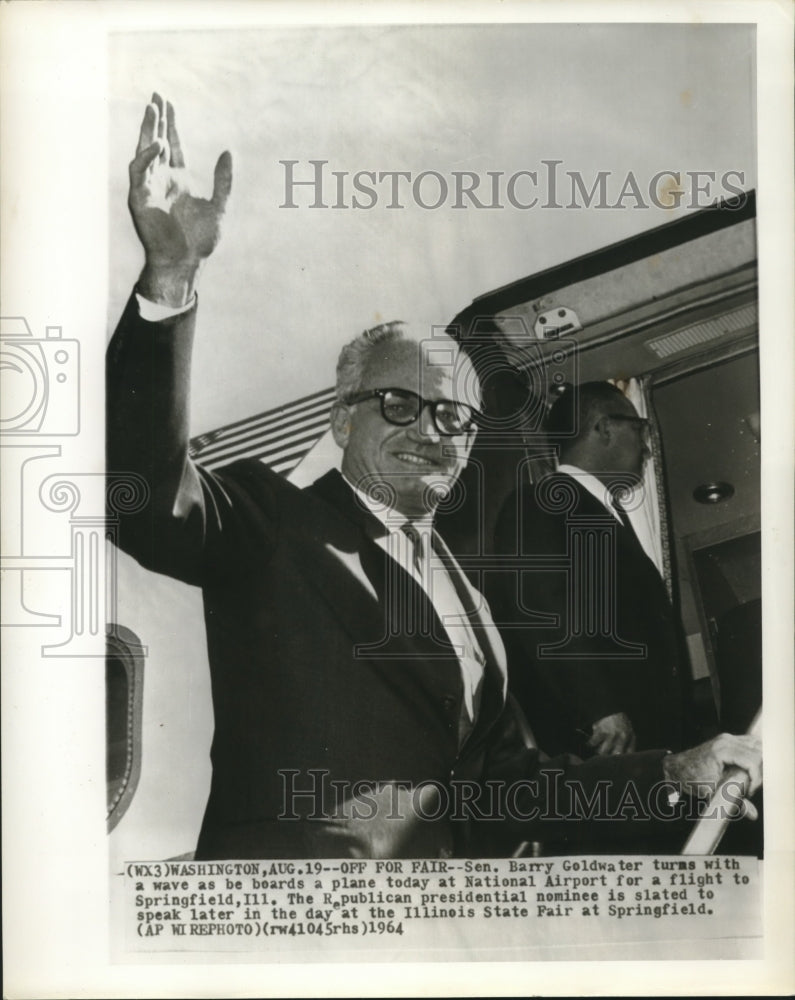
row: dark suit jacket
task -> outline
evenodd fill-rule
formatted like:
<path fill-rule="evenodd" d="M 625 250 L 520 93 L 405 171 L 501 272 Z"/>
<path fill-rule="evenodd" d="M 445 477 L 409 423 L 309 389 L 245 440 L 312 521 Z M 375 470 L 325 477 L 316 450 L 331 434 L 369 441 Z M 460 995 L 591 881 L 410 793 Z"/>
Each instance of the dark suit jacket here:
<path fill-rule="evenodd" d="M 679 749 L 683 738 L 682 676 L 683 666 L 680 628 L 661 575 L 641 547 L 633 530 L 620 524 L 573 476 L 556 472 L 535 485 L 528 483 L 507 499 L 497 522 L 494 549 L 504 557 L 518 556 L 511 569 L 493 575 L 489 597 L 509 648 L 510 687 L 527 715 L 541 745 L 550 752 L 580 752 L 593 722 L 622 710 L 633 720 L 639 750 L 660 746 Z"/>
<path fill-rule="evenodd" d="M 502 645 L 485 612 L 473 617 L 487 660 L 481 707 L 475 728 L 460 748 L 457 734 L 462 698 L 461 669 L 443 630 L 414 583 L 373 539 L 383 527 L 358 501 L 336 471 L 301 491 L 257 461 L 240 461 L 212 474 L 193 464 L 188 457 L 188 383 L 195 310 L 156 324 L 141 320 L 133 298 L 108 349 L 108 470 L 142 475 L 152 488 L 148 504 L 122 518 L 118 543 L 145 567 L 203 587 L 215 720 L 212 785 L 197 851 L 197 857 L 385 857 L 466 855 L 497 850 L 495 837 L 474 844 L 467 809 L 456 811 L 451 790 L 459 783 L 504 782 L 543 775 L 538 750 L 526 748 L 506 700 L 506 670 Z M 606 778 L 633 779 L 641 789 L 662 778 L 659 752 L 611 766 L 603 761 L 592 767 L 563 757 L 552 765 L 587 789 Z M 514 824 L 514 841 L 540 836 Z M 383 786 L 380 795 L 369 794 L 366 783 Z M 453 566 L 453 579 L 459 589 L 464 575 Z M 545 795 L 529 790 L 517 802 Z M 469 588 L 465 599 L 477 604 L 478 595 Z"/>

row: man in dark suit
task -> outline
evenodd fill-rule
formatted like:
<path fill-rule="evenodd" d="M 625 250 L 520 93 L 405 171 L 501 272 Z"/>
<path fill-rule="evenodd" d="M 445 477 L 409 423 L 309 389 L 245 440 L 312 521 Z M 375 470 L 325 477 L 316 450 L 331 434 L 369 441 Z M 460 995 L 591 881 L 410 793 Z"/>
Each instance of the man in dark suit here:
<path fill-rule="evenodd" d="M 509 649 L 510 687 L 528 715 L 541 744 L 548 750 L 618 754 L 657 746 L 680 747 L 683 741 L 682 656 L 680 627 L 654 556 L 644 519 L 639 516 L 648 427 L 624 394 L 608 382 L 593 382 L 570 388 L 554 402 L 547 420 L 547 433 L 558 444 L 560 461 L 557 471 L 532 484 L 526 481 L 505 503 L 496 526 L 496 551 L 517 558 L 514 570 L 494 577 L 495 591 L 490 594 L 499 622 L 512 622 L 504 631 Z"/>
<path fill-rule="evenodd" d="M 173 109 L 155 95 L 144 116 L 137 153 L 130 167 L 130 208 L 147 260 L 108 351 L 108 470 L 143 476 L 152 493 L 143 509 L 127 513 L 120 526 L 119 543 L 145 566 L 203 588 L 215 718 L 211 790 L 196 857 L 440 857 L 507 850 L 507 842 L 539 837 L 539 825 L 567 823 L 574 797 L 608 785 L 607 812 L 620 801 L 627 781 L 647 800 L 663 781 L 716 780 L 730 762 L 745 768 L 755 786 L 760 780 L 758 746 L 744 737 L 724 737 L 683 754 L 666 756 L 664 750 L 583 764 L 567 757 L 548 763 L 522 736 L 521 721 L 507 701 L 504 650 L 481 595 L 474 591 L 432 526 L 432 512 L 466 463 L 474 433 L 475 377 L 469 362 L 450 338 L 413 339 L 398 323 L 367 332 L 343 349 L 338 367 L 338 399 L 331 416 L 334 435 L 343 452 L 342 473 L 332 472 L 302 491 L 255 461 L 242 461 L 210 474 L 188 457 L 188 389 L 197 274 L 216 244 L 231 183 L 231 157 L 219 157 L 212 199 L 200 200 L 187 191 Z M 511 835 L 497 845 L 492 817 Z M 471 836 L 486 829 L 488 844 Z"/>

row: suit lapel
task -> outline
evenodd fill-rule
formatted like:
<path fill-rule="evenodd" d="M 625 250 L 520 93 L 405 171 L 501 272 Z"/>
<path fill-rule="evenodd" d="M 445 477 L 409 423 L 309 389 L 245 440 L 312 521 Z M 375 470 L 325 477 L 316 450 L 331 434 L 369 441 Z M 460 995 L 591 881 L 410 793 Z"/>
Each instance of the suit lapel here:
<path fill-rule="evenodd" d="M 387 530 L 383 523 L 363 505 L 353 490 L 345 481 L 339 471 L 331 470 L 307 488 L 305 492 L 318 497 L 335 508 L 337 512 L 357 526 L 370 541 L 384 536 Z"/>
<path fill-rule="evenodd" d="M 663 579 L 656 565 L 643 547 L 633 527 L 625 510 L 620 511 L 627 523 L 618 519 L 575 478 L 567 473 L 557 473 L 574 484 L 579 498 L 573 516 L 604 517 L 606 524 L 616 524 L 616 560 L 623 565 L 629 564 L 633 572 L 650 575 L 654 582 L 653 586 L 661 583 L 666 593 L 666 601 L 669 601 Z"/>
<path fill-rule="evenodd" d="M 360 556 L 363 570 L 379 591 L 376 574 L 384 581 L 388 573 L 397 573 L 412 599 L 426 604 L 433 619 L 434 647 L 426 639 L 427 661 L 425 669 L 432 668 L 435 660 L 440 668 L 444 662 L 455 667 L 456 682 L 461 684 L 459 664 L 442 624 L 423 589 L 375 541 L 386 533 L 386 528 L 359 500 L 338 471 L 332 470 L 306 490 L 331 505 L 366 537 L 360 540 Z M 480 712 L 472 735 L 481 734 L 492 725 L 504 708 L 507 686 L 507 671 L 504 647 L 483 596 L 474 589 L 437 531 L 432 530 L 432 541 L 434 550 L 445 566 L 475 632 L 486 662 Z"/>
<path fill-rule="evenodd" d="M 657 568 L 646 552 L 641 543 L 625 509 L 617 505 L 619 518 L 615 517 L 609 509 L 592 495 L 576 478 L 568 473 L 557 473 L 568 481 L 574 483 L 579 497 L 576 510 L 576 514 L 602 517 L 606 519 L 606 524 L 615 523 L 617 527 L 617 539 L 620 546 L 633 552 L 636 556 L 640 556 L 654 568 L 656 574 L 659 575 Z"/>
<path fill-rule="evenodd" d="M 366 581 L 371 594 L 378 602 L 379 614 L 394 642 L 395 655 L 405 656 L 407 643 L 414 648 L 414 656 L 418 645 L 422 647 L 422 660 L 459 664 L 457 658 L 440 619 L 424 590 L 397 560 L 390 557 L 378 541 L 388 533 L 383 523 L 365 507 L 338 471 L 332 470 L 309 487 L 306 492 L 320 499 L 344 519 L 345 551 L 335 553 L 347 562 L 353 574 Z M 347 608 L 346 622 L 351 623 L 355 636 L 357 619 L 361 612 L 357 600 L 348 601 L 338 585 L 328 597 L 335 605 Z M 332 536 L 331 547 L 336 548 L 336 541 Z M 384 646 L 385 659 L 390 656 Z"/>
<path fill-rule="evenodd" d="M 623 516 L 619 531 L 619 538 L 624 545 L 632 550 L 636 558 L 641 559 L 654 569 L 656 576 L 660 575 L 655 564 L 642 545 L 627 513 L 622 510 L 620 512 Z"/>

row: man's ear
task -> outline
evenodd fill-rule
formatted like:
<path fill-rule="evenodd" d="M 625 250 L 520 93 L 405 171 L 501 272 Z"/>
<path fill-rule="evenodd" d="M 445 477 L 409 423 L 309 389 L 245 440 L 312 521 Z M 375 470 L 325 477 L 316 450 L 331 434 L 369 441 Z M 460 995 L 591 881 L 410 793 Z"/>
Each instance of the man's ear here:
<path fill-rule="evenodd" d="M 612 441 L 613 435 L 609 419 L 606 415 L 602 415 L 596 422 L 593 429 L 598 436 L 600 443 L 605 446 L 609 446 Z"/>
<path fill-rule="evenodd" d="M 335 402 L 332 407 L 331 414 L 331 428 L 334 439 L 337 445 L 344 450 L 347 446 L 350 433 L 350 416 L 348 408 L 343 404 L 339 402 Z"/>

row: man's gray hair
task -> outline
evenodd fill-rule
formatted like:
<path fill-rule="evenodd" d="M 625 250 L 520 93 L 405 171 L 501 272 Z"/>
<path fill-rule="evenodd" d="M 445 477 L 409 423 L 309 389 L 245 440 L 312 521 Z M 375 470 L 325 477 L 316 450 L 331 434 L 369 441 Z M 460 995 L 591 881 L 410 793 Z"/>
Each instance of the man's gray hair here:
<path fill-rule="evenodd" d="M 341 349 L 336 368 L 336 393 L 338 401 L 343 402 L 360 389 L 370 353 L 376 347 L 406 339 L 405 332 L 406 323 L 402 321 L 391 321 L 365 330 Z"/>

